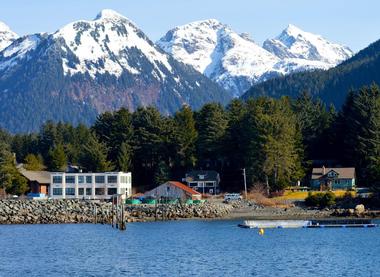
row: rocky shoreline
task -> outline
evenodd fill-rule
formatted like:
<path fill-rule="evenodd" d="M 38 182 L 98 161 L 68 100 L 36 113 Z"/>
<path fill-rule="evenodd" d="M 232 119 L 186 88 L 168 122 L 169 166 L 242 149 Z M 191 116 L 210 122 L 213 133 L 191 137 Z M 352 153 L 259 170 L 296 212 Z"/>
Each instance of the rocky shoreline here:
<path fill-rule="evenodd" d="M 189 219 L 312 219 L 338 217 L 358 218 L 359 217 L 380 218 L 380 211 L 372 211 L 349 209 L 326 209 L 322 210 L 314 209 L 307 209 L 302 207 L 294 206 L 286 208 L 266 207 L 257 205 L 253 202 L 242 201 L 228 204 L 219 202 L 206 202 L 201 204 L 187 205 L 182 204 L 160 205 L 125 205 L 124 220 L 127 222 L 138 222 Z M 112 220 L 112 203 L 78 200 L 0 200 L 0 224 L 51 224 L 74 223 L 94 223 L 111 224 Z"/>
<path fill-rule="evenodd" d="M 73 223 L 95 223 L 110 224 L 112 221 L 112 203 L 103 202 L 72 200 L 0 200 L 0 224 L 50 224 Z M 215 203 L 207 203 L 193 205 L 182 205 L 178 204 L 168 205 L 151 205 L 125 206 L 124 220 L 128 222 L 139 222 L 159 220 L 172 220 L 184 218 L 220 218 L 226 216 L 233 209 L 231 205 Z"/>

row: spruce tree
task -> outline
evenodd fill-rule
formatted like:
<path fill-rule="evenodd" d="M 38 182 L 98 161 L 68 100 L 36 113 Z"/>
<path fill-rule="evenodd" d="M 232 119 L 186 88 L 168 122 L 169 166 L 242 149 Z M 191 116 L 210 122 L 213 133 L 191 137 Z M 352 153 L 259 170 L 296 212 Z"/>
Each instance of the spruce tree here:
<path fill-rule="evenodd" d="M 28 190 L 27 180 L 20 174 L 15 164 L 14 155 L 11 153 L 8 145 L 2 142 L 0 145 L 0 188 L 4 189 L 8 194 L 12 194 L 21 195 L 27 192 Z"/>
<path fill-rule="evenodd" d="M 195 145 L 198 135 L 195 125 L 195 121 L 193 113 L 190 107 L 186 106 L 183 106 L 182 109 L 175 113 L 174 118 L 175 129 L 174 132 L 174 137 L 176 149 L 176 159 L 175 157 L 177 167 L 181 168 L 194 168 L 196 160 Z"/>
<path fill-rule="evenodd" d="M 50 171 L 64 171 L 67 165 L 67 161 L 66 154 L 65 154 L 63 146 L 59 144 L 55 147 L 50 149 L 48 153 L 47 166 Z"/>
<path fill-rule="evenodd" d="M 111 162 L 107 160 L 107 149 L 104 143 L 99 142 L 95 134 L 91 133 L 90 137 L 88 139 L 87 143 L 84 145 L 79 159 L 80 165 L 88 171 L 93 172 L 101 172 L 112 171 L 114 167 Z"/>
<path fill-rule="evenodd" d="M 117 170 L 125 172 L 127 172 L 131 170 L 132 153 L 132 149 L 130 145 L 127 143 L 123 142 L 120 147 L 120 149 L 118 153 L 117 162 Z"/>
<path fill-rule="evenodd" d="M 210 103 L 212 104 L 207 104 L 201 108 L 196 117 L 196 125 L 198 132 L 197 147 L 197 151 L 199 159 L 198 165 L 201 167 L 216 169 L 220 168 L 223 162 L 222 153 L 222 145 L 228 123 L 225 112 L 220 104 Z"/>
<path fill-rule="evenodd" d="M 42 170 L 44 167 L 42 157 L 41 155 L 28 154 L 25 158 L 25 163 L 24 165 L 25 169 L 35 171 Z"/>

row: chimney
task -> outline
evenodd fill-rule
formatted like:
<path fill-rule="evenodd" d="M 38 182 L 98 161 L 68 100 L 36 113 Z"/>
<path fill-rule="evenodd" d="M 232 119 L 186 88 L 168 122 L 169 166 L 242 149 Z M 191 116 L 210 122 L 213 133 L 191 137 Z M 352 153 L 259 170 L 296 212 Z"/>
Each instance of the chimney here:
<path fill-rule="evenodd" d="M 322 168 L 322 172 L 324 176 L 326 173 L 326 169 L 324 165 Z"/>

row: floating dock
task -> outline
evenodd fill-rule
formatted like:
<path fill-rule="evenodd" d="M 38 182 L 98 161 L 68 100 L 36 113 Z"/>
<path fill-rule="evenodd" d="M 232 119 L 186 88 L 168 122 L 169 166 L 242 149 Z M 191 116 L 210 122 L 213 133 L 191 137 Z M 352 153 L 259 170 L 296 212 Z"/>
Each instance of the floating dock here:
<path fill-rule="evenodd" d="M 330 219 L 326 220 L 247 220 L 237 226 L 244 228 L 262 229 L 271 228 L 359 228 L 376 227 L 379 225 L 372 223 L 371 219 Z"/>

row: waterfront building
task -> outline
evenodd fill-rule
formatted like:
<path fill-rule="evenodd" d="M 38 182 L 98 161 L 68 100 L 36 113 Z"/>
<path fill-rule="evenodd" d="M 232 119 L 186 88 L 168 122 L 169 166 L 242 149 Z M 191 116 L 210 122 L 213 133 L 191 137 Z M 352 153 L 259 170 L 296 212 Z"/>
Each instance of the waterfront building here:
<path fill-rule="evenodd" d="M 182 181 L 186 183 L 189 187 L 203 194 L 207 193 L 208 194 L 218 194 L 220 191 L 219 186 L 220 180 L 220 176 L 218 172 L 210 170 L 194 170 L 186 174 Z"/>
<path fill-rule="evenodd" d="M 200 200 L 202 195 L 198 192 L 190 188 L 186 185 L 182 183 L 175 181 L 169 181 L 145 193 L 144 196 L 148 198 L 161 199 L 159 198 L 170 199 L 179 199 L 183 201 L 185 201 L 189 199 L 194 200 Z"/>
<path fill-rule="evenodd" d="M 125 195 L 126 198 L 132 194 L 132 182 L 131 173 L 117 172 L 91 173 L 79 173 L 53 172 L 50 177 L 51 188 L 50 193 L 50 197 L 54 199 L 99 199 L 101 200 L 110 199 L 112 195 L 118 194 Z"/>
<path fill-rule="evenodd" d="M 350 189 L 354 189 L 356 185 L 355 182 L 356 178 L 355 169 L 354 167 L 348 167 L 342 168 L 336 167 L 332 168 L 328 168 L 324 167 L 318 168 L 313 168 L 312 172 L 311 183 L 311 188 L 318 190 L 336 190 L 338 189 L 343 190 Z"/>
<path fill-rule="evenodd" d="M 17 168 L 21 175 L 23 175 L 27 180 L 30 193 L 28 193 L 37 197 L 45 197 L 49 195 L 50 183 L 50 172 L 46 171 L 34 171 L 28 170 L 24 168 L 23 164 L 18 164 Z"/>

